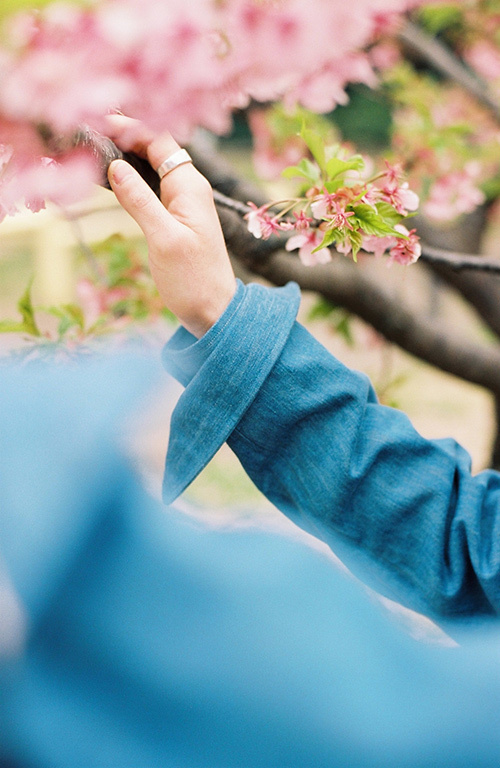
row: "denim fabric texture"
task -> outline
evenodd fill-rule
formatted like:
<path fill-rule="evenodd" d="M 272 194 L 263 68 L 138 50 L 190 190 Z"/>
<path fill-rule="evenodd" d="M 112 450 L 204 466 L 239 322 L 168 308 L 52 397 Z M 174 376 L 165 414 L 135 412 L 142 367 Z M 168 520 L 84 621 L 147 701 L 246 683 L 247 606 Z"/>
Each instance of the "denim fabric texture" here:
<path fill-rule="evenodd" d="M 170 503 L 199 472 L 226 439 L 257 486 L 282 511 L 304 529 L 329 543 L 336 553 L 379 590 L 419 611 L 446 618 L 493 617 L 500 615 L 500 475 L 492 470 L 471 476 L 469 455 L 452 440 L 423 440 L 402 412 L 378 404 L 367 377 L 344 367 L 294 320 L 298 302 L 297 288 L 292 284 L 280 290 L 240 284 L 231 305 L 205 338 L 198 341 L 181 329 L 164 348 L 163 360 L 168 370 L 186 386 L 174 413 L 165 476 L 165 500 Z"/>
<path fill-rule="evenodd" d="M 0 573 L 0 766 L 22 768 L 431 768 L 497 768 L 500 763 L 500 645 L 493 627 L 476 629 L 463 647 L 443 647 L 417 641 L 404 632 L 356 581 L 346 577 L 327 557 L 301 542 L 253 528 L 216 530 L 163 506 L 146 493 L 121 447 L 124 419 L 162 373 L 157 360 L 82 360 L 79 365 L 25 366 L 11 373 L 2 368 L 0 379 L 0 560 L 26 617 L 23 640 L 7 654 L 2 642 L 12 620 Z M 292 289 L 272 295 L 276 311 L 283 318 L 282 300 Z"/>

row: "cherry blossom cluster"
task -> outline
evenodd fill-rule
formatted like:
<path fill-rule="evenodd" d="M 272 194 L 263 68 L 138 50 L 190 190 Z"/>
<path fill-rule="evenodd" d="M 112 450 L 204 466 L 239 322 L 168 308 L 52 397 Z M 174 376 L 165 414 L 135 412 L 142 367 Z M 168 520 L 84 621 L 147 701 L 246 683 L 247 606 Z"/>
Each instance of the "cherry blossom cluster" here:
<path fill-rule="evenodd" d="M 220 135 L 230 129 L 232 110 L 246 106 L 250 100 L 265 101 L 283 100 L 287 104 L 300 103 L 316 111 L 327 111 L 346 100 L 345 87 L 349 81 L 376 82 L 365 47 L 402 12 L 424 0 L 323 0 L 306 3 L 301 0 L 95 0 L 82 6 L 54 2 L 37 14 L 18 14 L 4 27 L 0 55 L 0 144 L 4 145 L 1 157 L 0 186 L 0 218 L 14 211 L 20 197 L 36 209 L 46 197 L 62 204 L 83 194 L 96 173 L 90 156 L 81 152 L 75 160 L 70 138 L 82 122 L 102 131 L 104 115 L 115 107 L 157 129 L 167 126 L 182 143 L 195 127 L 202 126 Z M 57 160 L 56 166 L 43 158 Z"/>
<path fill-rule="evenodd" d="M 246 215 L 248 229 L 257 238 L 267 239 L 274 234 L 289 233 L 285 246 L 288 251 L 298 250 L 299 259 L 307 266 L 326 263 L 331 260 L 331 247 L 355 260 L 360 250 L 380 256 L 387 252 L 391 262 L 407 265 L 415 262 L 421 254 L 421 247 L 415 229 L 408 230 L 402 222 L 418 208 L 419 198 L 404 179 L 401 166 L 387 163 L 384 171 L 368 180 L 364 179 L 365 163 L 360 155 L 345 157 L 341 149 L 325 147 L 314 133 L 304 129 L 302 136 L 314 160 L 305 158 L 297 165 L 285 169 L 284 174 L 290 178 L 299 177 L 304 181 L 301 196 L 268 203 L 259 207 L 250 202 L 250 210 Z"/>
<path fill-rule="evenodd" d="M 392 90 L 397 107 L 394 114 L 393 151 L 398 157 L 403 157 L 410 172 L 412 186 L 419 191 L 422 199 L 422 210 L 428 218 L 437 221 L 451 221 L 471 212 L 486 201 L 490 183 L 500 175 L 500 156 L 499 151 L 500 131 L 494 119 L 456 86 L 439 84 L 421 73 L 414 72 L 406 65 L 402 65 L 390 75 L 398 84 Z M 412 92 L 411 102 L 408 94 Z"/>
<path fill-rule="evenodd" d="M 394 113 L 393 150 L 397 157 L 403 157 L 410 172 L 411 183 L 421 196 L 423 213 L 434 222 L 449 222 L 473 211 L 489 199 L 499 196 L 500 156 L 498 151 L 500 136 L 497 120 L 473 98 L 456 85 L 436 80 L 419 71 L 415 71 L 407 61 L 396 63 L 394 56 L 383 78 L 390 88 L 391 97 L 396 108 Z M 500 21 L 500 6 L 487 0 L 446 2 L 444 13 L 437 2 L 419 10 L 420 20 L 432 35 L 439 31 L 441 36 L 488 85 L 492 96 L 500 96 L 500 50 L 497 32 Z M 462 34 L 456 35 L 457 28 L 464 30 Z"/>

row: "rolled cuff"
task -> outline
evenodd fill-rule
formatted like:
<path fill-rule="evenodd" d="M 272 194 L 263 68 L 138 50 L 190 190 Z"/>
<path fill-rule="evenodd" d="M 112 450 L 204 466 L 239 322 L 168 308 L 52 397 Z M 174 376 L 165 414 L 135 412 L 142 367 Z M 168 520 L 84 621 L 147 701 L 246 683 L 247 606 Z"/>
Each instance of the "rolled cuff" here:
<path fill-rule="evenodd" d="M 217 323 L 199 341 L 182 327 L 175 333 L 163 350 L 163 362 L 166 369 L 186 387 L 173 412 L 163 485 L 163 498 L 166 504 L 172 503 L 196 477 L 230 435 L 256 396 L 286 344 L 295 320 L 300 301 L 300 290 L 294 282 L 282 288 L 270 289 L 257 284 L 244 285 L 237 280 L 237 290 L 231 302 Z"/>

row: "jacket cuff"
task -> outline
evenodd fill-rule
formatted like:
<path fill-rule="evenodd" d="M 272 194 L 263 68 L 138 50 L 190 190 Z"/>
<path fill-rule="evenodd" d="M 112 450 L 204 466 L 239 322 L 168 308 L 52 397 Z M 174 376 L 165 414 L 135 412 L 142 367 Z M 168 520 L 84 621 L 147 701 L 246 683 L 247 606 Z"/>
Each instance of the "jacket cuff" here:
<path fill-rule="evenodd" d="M 217 323 L 199 341 L 181 326 L 164 348 L 162 357 L 165 368 L 186 387 L 173 412 L 163 485 L 163 500 L 170 505 L 196 477 L 230 435 L 255 397 L 279 356 L 288 338 L 294 323 L 300 302 L 300 290 L 294 282 L 282 288 L 270 289 L 257 284 L 244 285 L 237 280 L 237 290 L 231 302 Z"/>

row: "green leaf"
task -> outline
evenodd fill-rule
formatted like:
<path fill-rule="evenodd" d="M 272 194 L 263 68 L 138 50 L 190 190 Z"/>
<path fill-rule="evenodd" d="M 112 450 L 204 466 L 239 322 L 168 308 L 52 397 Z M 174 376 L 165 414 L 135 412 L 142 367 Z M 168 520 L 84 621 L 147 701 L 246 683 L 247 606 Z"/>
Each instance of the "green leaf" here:
<path fill-rule="evenodd" d="M 31 291 L 32 281 L 31 279 L 24 293 L 19 300 L 17 306 L 22 318 L 22 323 L 23 331 L 31 335 L 39 337 L 41 333 L 37 325 L 34 315 L 34 311 L 31 299 Z"/>
<path fill-rule="evenodd" d="M 459 7 L 459 3 L 441 3 L 422 8 L 419 12 L 419 18 L 430 33 L 435 34 L 439 33 L 450 27 L 460 23 L 463 17 L 463 12 Z"/>
<path fill-rule="evenodd" d="M 378 212 L 374 210 L 372 206 L 364 203 L 361 203 L 352 208 L 355 212 L 355 218 L 360 228 L 368 235 L 382 236 L 393 235 L 397 235 L 397 233 L 391 225 L 386 222 Z"/>
<path fill-rule="evenodd" d="M 337 157 L 334 157 L 329 160 L 326 165 L 326 170 L 329 181 L 340 175 L 350 170 L 362 171 L 364 167 L 364 161 L 361 155 L 355 155 L 348 160 L 344 161 Z"/>
<path fill-rule="evenodd" d="M 500 195 L 500 176 L 496 176 L 492 178 L 485 181 L 481 186 L 481 188 L 486 197 L 487 200 L 490 201 L 496 200 Z"/>
<path fill-rule="evenodd" d="M 357 256 L 362 245 L 362 238 L 363 240 L 362 234 L 358 231 L 348 231 L 348 238 L 351 244 L 352 252 L 352 257 L 355 262 L 357 261 Z"/>
<path fill-rule="evenodd" d="M 376 203 L 376 208 L 378 213 L 381 217 L 388 225 L 393 227 L 401 222 L 405 217 L 398 213 L 389 203 L 383 202 Z"/>
<path fill-rule="evenodd" d="M 72 304 L 65 304 L 58 307 L 55 306 L 47 308 L 47 312 L 59 318 L 68 318 L 72 320 L 74 325 L 75 324 L 83 328 L 84 322 L 83 313 L 79 306 Z"/>
<path fill-rule="evenodd" d="M 351 320 L 352 320 L 351 316 L 348 312 L 344 311 L 342 316 L 335 325 L 336 330 L 342 337 L 346 343 L 350 347 L 354 347 L 355 343 L 354 335 L 352 331 Z"/>
<path fill-rule="evenodd" d="M 0 11 L 0 22 L 1 22 L 10 15 L 22 11 L 24 12 L 42 9 L 54 0 L 1 0 Z M 69 0 L 74 4 L 85 6 L 89 4 L 86 0 Z"/>
<path fill-rule="evenodd" d="M 344 186 L 344 181 L 342 178 L 338 178 L 335 180 L 327 181 L 324 185 L 324 187 L 328 193 L 332 194 L 340 188 Z"/>
<path fill-rule="evenodd" d="M 283 170 L 282 175 L 286 178 L 292 179 L 293 178 L 299 177 L 307 179 L 314 186 L 320 179 L 320 170 L 317 165 L 306 158 L 304 158 L 295 166 L 290 166 Z"/>
<path fill-rule="evenodd" d="M 307 321 L 319 320 L 323 320 L 331 316 L 338 308 L 337 306 L 328 301 L 323 297 L 319 297 L 307 314 Z"/>
<path fill-rule="evenodd" d="M 316 161 L 323 174 L 326 170 L 326 161 L 324 141 L 319 134 L 314 131 L 307 129 L 304 122 L 300 135 L 310 151 L 313 157 Z"/>
<path fill-rule="evenodd" d="M 328 247 L 335 243 L 335 242 L 343 237 L 343 233 L 337 228 L 333 228 L 325 231 L 323 239 L 321 243 L 313 249 L 312 253 L 316 252 L 322 248 Z"/>
<path fill-rule="evenodd" d="M 27 332 L 24 324 L 18 321 L 12 321 L 9 320 L 5 321 L 0 321 L 0 333 L 22 333 Z"/>
<path fill-rule="evenodd" d="M 60 322 L 58 326 L 58 334 L 61 339 L 67 332 L 67 331 L 76 326 L 81 330 L 84 330 L 84 318 L 82 310 L 79 306 L 72 304 L 66 304 L 59 307 L 53 306 L 46 309 L 48 313 L 60 319 Z"/>
<path fill-rule="evenodd" d="M 307 315 L 307 321 L 313 321 L 317 320 L 322 321 L 327 320 L 340 335 L 349 346 L 354 346 L 355 340 L 352 332 L 351 321 L 352 319 L 350 313 L 338 306 L 328 301 L 321 296 L 315 303 Z"/>
<path fill-rule="evenodd" d="M 40 9 L 47 5 L 52 0 L 3 0 L 0 9 L 0 20 L 11 14 L 21 11 Z"/>

